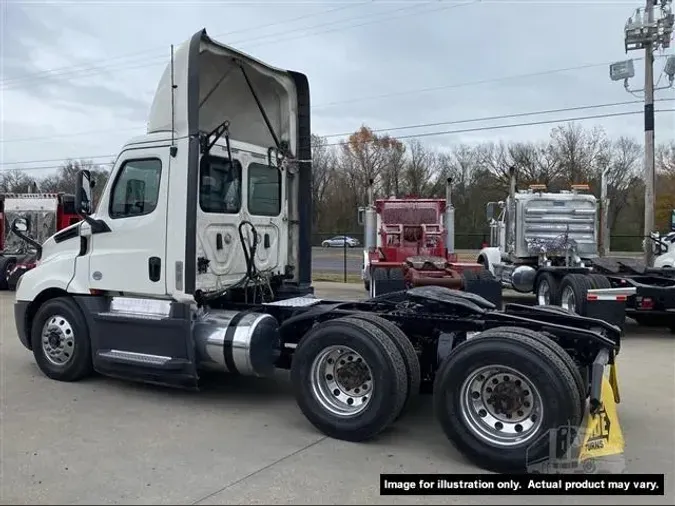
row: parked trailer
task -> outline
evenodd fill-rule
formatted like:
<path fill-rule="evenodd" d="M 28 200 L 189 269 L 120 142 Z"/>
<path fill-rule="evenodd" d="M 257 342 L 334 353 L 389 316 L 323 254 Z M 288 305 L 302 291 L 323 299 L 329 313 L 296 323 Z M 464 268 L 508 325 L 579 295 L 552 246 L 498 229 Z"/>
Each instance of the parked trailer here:
<path fill-rule="evenodd" d="M 369 182 L 368 206 L 359 210 L 359 222 L 364 225 L 364 243 L 362 278 L 366 289 L 372 297 L 395 291 L 420 286 L 442 286 L 480 295 L 500 307 L 502 302 L 501 285 L 483 265 L 475 263 L 458 262 L 454 244 L 454 207 L 452 203 L 452 180 L 448 178 L 446 184 L 446 198 L 396 198 L 374 199 L 373 179 Z"/>
<path fill-rule="evenodd" d="M 81 220 L 74 210 L 74 196 L 60 193 L 37 193 L 10 193 L 0 194 L 0 290 L 14 290 L 19 278 L 28 270 L 34 267 L 37 259 L 37 250 L 33 242 L 41 244 L 57 231 L 67 227 Z M 28 240 L 11 233 L 11 223 L 18 218 L 24 218 L 30 222 L 32 231 Z"/>
<path fill-rule="evenodd" d="M 159 84 L 150 114 L 147 134 L 128 141 L 117 158 L 95 214 L 91 208 L 90 172 L 80 172 L 75 206 L 85 221 L 56 233 L 42 245 L 37 266 L 19 279 L 14 310 L 18 336 L 45 375 L 59 381 L 78 381 L 96 371 L 105 375 L 196 390 L 204 369 L 267 378 L 278 368 L 290 369 L 295 398 L 306 419 L 330 437 L 351 441 L 370 440 L 413 408 L 423 381 L 432 382 L 436 414 L 448 438 L 467 456 L 485 468 L 503 471 L 526 469 L 527 459 L 541 459 L 550 449 L 542 435 L 563 424 L 593 428 L 609 415 L 613 432 L 620 431 L 612 399 L 619 400 L 615 373 L 605 379 L 604 370 L 614 373 L 621 342 L 621 321 L 607 323 L 604 312 L 623 303 L 598 301 L 591 305 L 601 318 L 581 317 L 556 308 L 509 305 L 504 311 L 478 295 L 436 286 L 418 287 L 360 301 L 333 301 L 314 298 L 311 283 L 311 143 L 309 85 L 304 74 L 276 69 L 209 38 L 202 29 L 176 51 Z M 20 233 L 30 232 L 27 220 L 17 220 L 13 227 Z M 597 454 L 597 447 L 584 448 L 586 456 Z"/>
<path fill-rule="evenodd" d="M 490 246 L 480 250 L 477 260 L 492 272 L 504 287 L 523 293 L 535 293 L 538 305 L 558 305 L 582 315 L 586 314 L 588 290 L 627 287 L 635 287 L 635 294 L 627 297 L 626 306 L 627 313 L 641 323 L 652 322 L 675 328 L 675 269 L 649 268 L 637 260 L 600 256 L 598 249 L 599 234 L 597 200 L 589 191 L 588 185 L 574 185 L 567 191 L 549 192 L 544 185 L 533 184 L 526 190 L 517 190 L 515 169 L 510 170 L 510 192 L 506 201 L 488 203 L 488 214 L 491 229 Z"/>

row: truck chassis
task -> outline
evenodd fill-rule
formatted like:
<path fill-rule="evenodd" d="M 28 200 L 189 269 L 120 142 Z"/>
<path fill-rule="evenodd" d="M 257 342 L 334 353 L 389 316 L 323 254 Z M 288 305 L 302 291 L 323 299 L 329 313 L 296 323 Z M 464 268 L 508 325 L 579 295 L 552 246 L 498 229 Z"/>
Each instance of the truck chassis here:
<path fill-rule="evenodd" d="M 646 268 L 642 262 L 634 259 L 602 257 L 594 259 L 589 267 L 541 267 L 535 282 L 535 292 L 538 304 L 550 304 L 559 305 L 578 314 L 586 314 L 587 302 L 586 292 L 590 289 L 624 288 L 629 287 L 635 288 L 635 294 L 626 298 L 625 313 L 640 325 L 665 326 L 675 333 L 675 269 L 661 268 Z"/>
<path fill-rule="evenodd" d="M 446 436 L 467 457 L 484 468 L 499 471 L 525 470 L 528 460 L 548 457 L 547 439 L 540 436 L 548 430 L 567 423 L 579 427 L 588 403 L 591 416 L 602 407 L 603 367 L 613 365 L 620 348 L 620 328 L 602 320 L 574 315 L 560 308 L 508 304 L 503 312 L 481 296 L 429 285 L 392 293 L 362 301 L 330 301 L 307 296 L 258 304 L 225 301 L 198 308 L 180 302 L 122 297 L 72 295 L 51 291 L 30 302 L 16 302 L 15 317 L 21 342 L 32 352 L 39 367 L 50 378 L 63 381 L 81 380 L 95 371 L 104 375 L 198 390 L 200 372 L 214 369 L 235 374 L 266 377 L 278 369 L 290 369 L 295 398 L 302 412 L 315 427 L 332 438 L 361 442 L 377 436 L 410 408 L 425 385 L 432 387 L 436 414 Z"/>

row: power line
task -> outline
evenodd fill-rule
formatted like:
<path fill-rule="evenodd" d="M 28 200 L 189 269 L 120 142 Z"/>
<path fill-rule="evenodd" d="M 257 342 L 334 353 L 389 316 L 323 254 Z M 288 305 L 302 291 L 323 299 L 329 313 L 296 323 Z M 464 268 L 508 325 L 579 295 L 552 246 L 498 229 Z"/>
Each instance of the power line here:
<path fill-rule="evenodd" d="M 569 118 L 565 118 L 553 120 L 545 120 L 534 122 L 529 122 L 504 125 L 488 126 L 466 129 L 431 132 L 419 134 L 405 135 L 395 137 L 398 139 L 406 139 L 421 138 L 435 136 L 450 135 L 462 133 L 467 133 L 491 130 L 521 127 L 526 126 L 533 126 L 556 123 L 563 123 L 573 121 L 579 121 L 604 118 L 643 114 L 643 111 L 630 111 L 628 112 L 611 113 L 588 116 L 580 116 Z M 326 144 L 326 146 L 348 145 L 348 141 L 341 141 L 339 142 Z M 655 113 L 670 112 L 675 112 L 675 109 L 657 110 Z"/>
<path fill-rule="evenodd" d="M 629 111 L 625 112 L 609 113 L 594 115 L 572 117 L 502 125 L 484 126 L 466 129 L 437 131 L 397 136 L 396 139 L 408 139 L 476 132 L 483 131 L 512 128 L 527 126 L 534 126 L 557 123 L 564 123 L 572 121 L 579 121 L 642 114 L 642 111 Z M 57 169 L 62 167 L 62 165 L 49 165 L 51 166 L 28 167 L 24 167 L 12 169 L 0 168 L 0 172 L 10 170 L 28 171 L 29 170 L 42 170 Z M 99 155 L 95 157 L 71 157 L 70 159 L 90 160 L 93 158 L 108 158 L 117 157 L 116 153 L 111 155 Z M 52 161 L 61 161 L 62 159 L 43 160 L 41 161 L 11 162 L 15 164 L 47 162 Z M 326 146 L 336 146 L 349 144 L 347 140 L 326 144 Z M 656 110 L 655 113 L 662 113 L 675 112 L 675 109 Z M 113 164 L 113 162 L 104 162 L 95 164 L 100 166 Z M 319 137 L 327 138 L 334 136 L 343 134 L 330 134 Z M 415 128 L 424 126 L 426 125 L 415 125 L 409 128 Z M 476 119 L 474 120 L 462 120 L 465 121 L 480 121 L 483 119 Z M 373 131 L 385 131 L 388 129 L 381 129 Z M 513 115 L 504 115 L 505 119 Z M 449 122 L 445 124 L 450 124 L 453 122 Z"/>
<path fill-rule="evenodd" d="M 603 63 L 587 64 L 570 67 L 544 70 L 531 73 L 507 76 L 468 82 L 455 83 L 428 88 L 422 88 L 379 95 L 356 97 L 355 98 L 331 102 L 312 106 L 312 109 L 318 109 L 362 101 L 367 100 L 376 100 L 416 93 L 422 93 L 462 87 L 473 86 L 523 78 L 528 78 L 556 73 L 590 68 L 609 65 L 608 61 Z M 0 144 L 14 142 L 25 142 L 30 141 L 72 137 L 94 133 L 101 133 L 138 130 L 142 128 L 146 125 L 139 125 L 138 127 L 95 130 L 49 136 L 42 136 L 12 139 L 0 139 Z"/>
<path fill-rule="evenodd" d="M 386 128 L 371 129 L 372 132 L 395 131 L 448 125 L 504 119 L 511 119 L 520 117 L 578 111 L 588 109 L 594 109 L 612 107 L 641 103 L 643 102 L 639 100 L 584 106 L 578 106 L 527 112 L 502 115 L 488 116 L 479 118 L 447 121 Z M 325 138 L 349 136 L 355 132 L 347 132 L 336 134 L 330 134 L 323 136 Z M 675 98 L 657 99 L 657 102 L 675 101 Z"/>
<path fill-rule="evenodd" d="M 495 120 L 508 119 L 519 117 L 577 111 L 581 110 L 612 107 L 642 103 L 641 101 L 625 101 L 620 102 L 601 104 L 569 107 L 509 114 L 459 120 L 453 120 L 440 122 L 415 124 L 411 125 L 387 128 L 372 129 L 373 132 L 394 131 L 448 125 L 475 122 Z M 57 159 L 51 159 L 33 160 L 13 162 L 5 162 L 1 165 L 13 165 L 54 162 L 63 161 L 62 157 Z M 113 153 L 106 155 L 94 155 L 80 156 L 76 158 L 91 160 L 102 158 L 111 158 L 115 156 Z M 349 136 L 354 132 L 344 132 L 342 133 L 328 134 L 321 137 L 327 138 Z M 661 99 L 661 101 L 675 101 L 675 99 Z"/>
<path fill-rule="evenodd" d="M 259 36 L 255 38 L 232 42 L 227 45 L 231 46 L 247 44 L 251 42 L 261 41 L 257 45 L 276 43 L 305 38 L 341 30 L 350 29 L 399 18 L 403 16 L 391 16 L 387 18 L 381 19 L 382 15 L 403 11 L 418 10 L 410 14 L 404 14 L 410 16 L 441 11 L 475 3 L 480 0 L 470 0 L 464 3 L 448 5 L 426 10 L 419 10 L 417 5 L 410 5 L 383 13 L 377 13 L 370 16 L 376 18 L 364 23 L 342 26 L 328 30 L 323 30 L 313 33 L 302 33 L 289 37 L 278 36 L 295 32 L 286 30 L 277 33 Z M 25 83 L 41 84 L 43 79 L 59 82 L 66 81 L 76 78 L 88 77 L 112 70 L 130 70 L 140 68 L 146 68 L 157 65 L 166 65 L 166 58 L 159 56 L 133 62 L 137 65 L 130 66 L 126 64 L 103 65 L 79 70 L 54 73 L 40 78 L 24 78 Z M 359 16 L 302 28 L 297 30 L 310 30 L 324 26 L 330 26 L 347 21 L 362 20 L 365 16 Z M 4 82 L 0 82 L 3 86 L 1 89 L 5 90 L 19 88 L 24 88 L 28 85 L 14 81 L 4 85 Z M 272 40 L 265 40 L 271 37 L 277 37 Z"/>

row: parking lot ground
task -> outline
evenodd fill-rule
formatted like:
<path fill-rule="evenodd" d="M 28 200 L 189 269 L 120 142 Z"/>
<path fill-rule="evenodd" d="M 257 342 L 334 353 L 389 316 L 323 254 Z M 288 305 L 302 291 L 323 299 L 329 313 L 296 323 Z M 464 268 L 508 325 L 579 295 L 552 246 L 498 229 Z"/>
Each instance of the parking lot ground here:
<path fill-rule="evenodd" d="M 209 381 L 202 392 L 193 393 L 97 377 L 71 384 L 49 380 L 38 371 L 31 354 L 19 342 L 14 331 L 11 294 L 0 292 L 0 504 L 460 504 L 521 504 L 532 499 L 515 496 L 379 496 L 379 473 L 484 473 L 463 459 L 447 441 L 434 418 L 429 397 L 424 398 L 417 409 L 371 443 L 354 444 L 325 438 L 306 421 L 293 401 L 286 373 L 279 375 L 278 381 L 223 376 Z M 538 496 L 537 504 L 674 504 L 675 436 L 672 429 L 675 416 L 675 337 L 661 330 L 630 327 L 618 362 L 622 400 L 619 411 L 626 442 L 627 473 L 666 473 L 666 497 L 636 497 Z M 328 298 L 355 296 L 356 289 L 317 283 L 317 295 Z"/>

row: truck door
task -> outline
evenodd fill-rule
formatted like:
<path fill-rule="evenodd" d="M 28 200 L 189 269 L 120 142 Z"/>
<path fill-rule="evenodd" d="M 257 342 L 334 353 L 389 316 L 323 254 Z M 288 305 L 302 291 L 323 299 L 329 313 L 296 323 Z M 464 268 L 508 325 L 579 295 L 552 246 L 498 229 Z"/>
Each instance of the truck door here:
<path fill-rule="evenodd" d="M 110 176 L 112 180 L 96 212 L 96 217 L 105 220 L 112 232 L 91 235 L 92 245 L 89 249 L 89 288 L 143 295 L 166 295 L 166 267 L 167 197 L 170 158 L 166 147 L 139 149 L 129 149 L 121 153 Z"/>

